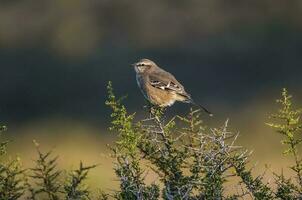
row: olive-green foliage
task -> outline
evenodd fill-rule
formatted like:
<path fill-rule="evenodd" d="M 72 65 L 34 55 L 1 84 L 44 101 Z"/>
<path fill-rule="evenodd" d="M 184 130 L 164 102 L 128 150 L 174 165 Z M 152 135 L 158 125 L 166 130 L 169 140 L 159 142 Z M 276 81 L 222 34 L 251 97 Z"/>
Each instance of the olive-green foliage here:
<path fill-rule="evenodd" d="M 68 200 L 89 200 L 90 198 L 90 193 L 86 185 L 83 185 L 83 181 L 88 178 L 88 172 L 92 169 L 96 167 L 98 165 L 85 166 L 84 167 L 82 162 L 80 162 L 80 164 L 79 169 L 71 171 L 67 180 L 64 186 L 65 195 L 65 199 Z"/>
<path fill-rule="evenodd" d="M 5 142 L 0 142 L 0 199 L 3 200 L 14 200 L 18 199 L 24 194 L 25 190 L 25 186 L 24 171 L 21 164 L 20 159 L 17 157 L 12 159 L 8 157 L 7 158 L 6 152 L 7 154 L 7 147 L 8 141 L 3 141 Z M 0 134 L 6 130 L 6 126 L 0 126 Z"/>
<path fill-rule="evenodd" d="M 84 200 L 92 199 L 93 194 L 88 190 L 84 183 L 87 178 L 89 170 L 96 167 L 96 165 L 86 166 L 85 167 L 81 161 L 79 169 L 71 171 L 66 178 L 65 182 L 61 174 L 61 170 L 57 169 L 57 157 L 53 157 L 51 150 L 45 153 L 41 151 L 38 143 L 34 142 L 36 146 L 38 157 L 35 161 L 35 166 L 27 170 L 22 167 L 20 158 L 18 157 L 12 159 L 6 155 L 7 149 L 8 141 L 4 140 L 3 142 L 0 142 L 0 200 L 15 200 L 19 199 L 40 200 L 40 199 L 55 200 L 67 199 L 68 200 Z M 6 130 L 6 126 L 0 126 L 0 134 Z"/>
<path fill-rule="evenodd" d="M 135 114 L 128 114 L 128 113 L 124 105 L 120 104 L 123 98 L 117 99 L 115 97 L 111 83 L 109 83 L 107 88 L 108 90 L 108 99 L 106 103 L 112 110 L 112 125 L 109 129 L 117 131 L 119 137 L 116 143 L 115 147 L 112 147 L 113 155 L 116 159 L 115 167 L 115 171 L 120 181 L 120 187 L 121 191 L 113 195 L 117 199 L 126 199 L 130 200 L 139 199 L 158 199 L 159 193 L 159 187 L 153 184 L 147 186 L 144 182 L 144 172 L 140 165 L 141 157 L 139 153 L 138 146 L 141 140 L 142 133 L 139 123 L 134 123 L 133 121 Z"/>
<path fill-rule="evenodd" d="M 259 176 L 255 178 L 252 175 L 252 171 L 248 169 L 246 169 L 247 162 L 246 162 L 248 158 L 247 156 L 236 155 L 232 160 L 232 165 L 235 169 L 237 177 L 238 175 L 242 180 L 242 181 L 248 190 L 252 195 L 255 199 L 260 200 L 262 199 L 265 200 L 273 199 L 273 192 L 269 187 L 267 184 L 263 183 L 263 177 Z"/>
<path fill-rule="evenodd" d="M 276 193 L 275 194 L 276 198 L 284 199 L 289 200 L 297 199 L 301 198 L 301 193 L 297 192 L 299 190 L 295 184 L 293 184 L 291 179 L 289 178 L 287 179 L 283 174 L 279 175 L 278 174 L 274 174 L 275 176 L 275 180 L 277 187 Z"/>
<path fill-rule="evenodd" d="M 109 100 L 105 103 L 112 108 L 113 112 L 112 116 L 113 118 L 111 130 L 118 131 L 119 138 L 113 151 L 117 162 L 116 173 L 120 180 L 121 186 L 120 191 L 115 194 L 117 199 L 151 199 L 150 193 L 143 193 L 146 195 L 137 195 L 138 187 L 142 187 L 140 191 L 146 189 L 143 172 L 141 166 L 143 162 L 151 163 L 148 170 L 152 170 L 158 175 L 159 182 L 150 186 L 157 190 L 161 189 L 161 198 L 168 199 L 237 199 L 243 197 L 247 194 L 251 195 L 256 199 L 269 199 L 273 198 L 273 192 L 263 181 L 261 177 L 253 178 L 251 170 L 247 169 L 247 162 L 249 154 L 243 148 L 234 145 L 238 135 L 227 130 L 228 123 L 226 122 L 221 128 L 215 129 L 206 128 L 203 124 L 201 118 L 201 112 L 198 110 L 191 110 L 188 115 L 182 116 L 176 116 L 171 119 L 167 119 L 164 114 L 164 110 L 152 106 L 148 117 L 135 123 L 134 119 L 134 114 L 128 115 L 126 109 L 121 103 L 121 99 L 116 99 L 112 87 L 111 83 L 108 84 Z M 243 191 L 230 196 L 226 196 L 224 185 L 230 176 L 236 176 L 241 177 L 243 186 L 237 189 Z M 153 199 L 159 199 L 158 193 L 155 197 L 153 192 L 151 192 Z"/>
<path fill-rule="evenodd" d="M 295 172 L 295 177 L 286 177 L 273 172 L 274 180 L 273 184 L 268 184 L 262 175 L 254 177 L 252 173 L 252 169 L 247 166 L 250 161 L 250 152 L 240 146 L 236 145 L 238 135 L 228 130 L 228 120 L 219 128 L 207 128 L 201 120 L 202 113 L 198 110 L 191 109 L 187 115 L 167 118 L 163 109 L 149 105 L 147 117 L 141 120 L 135 119 L 135 114 L 129 114 L 122 102 L 124 98 L 116 98 L 111 82 L 108 86 L 108 99 L 106 103 L 112 110 L 112 122 L 110 130 L 117 133 L 118 137 L 116 142 L 111 148 L 114 161 L 114 169 L 120 185 L 118 191 L 107 193 L 101 191 L 97 193 L 90 191 L 85 183 L 89 171 L 97 165 L 85 166 L 81 161 L 79 168 L 64 174 L 57 166 L 57 157 L 52 155 L 52 151 L 42 152 L 39 146 L 35 141 L 38 157 L 30 170 L 23 169 L 19 157 L 13 159 L 6 156 L 8 141 L 0 142 L 0 199 L 7 200 L 27 199 L 34 200 L 44 199 L 49 200 L 107 200 L 111 199 L 126 200 L 156 200 L 161 199 L 172 200 L 218 200 L 222 199 L 231 200 L 250 198 L 260 200 L 278 199 L 285 200 L 302 199 L 302 163 L 298 150 L 301 143 L 301 132 L 302 124 L 300 120 L 302 111 L 293 108 L 291 97 L 284 88 L 281 99 L 276 101 L 282 106 L 276 113 L 270 116 L 273 122 L 267 124 L 275 129 L 284 136 L 282 142 L 286 147 L 284 154 L 293 156 L 293 165 L 289 167 Z M 153 171 L 158 178 L 153 184 L 147 184 L 146 179 L 149 171 Z M 233 183 L 233 194 L 225 184 L 233 177 L 237 177 L 237 182 Z M 6 127 L 0 127 L 0 133 L 6 130 Z"/>
<path fill-rule="evenodd" d="M 302 109 L 294 109 L 292 101 L 292 96 L 288 94 L 287 90 L 283 88 L 281 99 L 277 99 L 277 103 L 281 105 L 281 107 L 277 113 L 271 115 L 271 119 L 275 121 L 271 123 L 267 123 L 269 126 L 277 130 L 283 137 L 282 144 L 286 146 L 286 148 L 282 153 L 286 155 L 290 155 L 293 157 L 294 163 L 290 168 L 295 172 L 296 176 L 297 184 L 294 184 L 291 179 L 287 179 L 282 175 L 276 175 L 277 187 L 277 194 L 280 198 L 287 199 L 291 199 L 302 198 L 302 160 L 299 155 L 298 148 L 302 141 L 302 124 L 301 120 Z"/>
<path fill-rule="evenodd" d="M 109 194 L 108 194 L 105 192 L 101 190 L 99 191 L 98 192 L 98 193 L 95 199 L 98 200 L 109 200 Z"/>
<path fill-rule="evenodd" d="M 0 144 L 0 156 L 2 156 L 6 154 L 7 153 L 6 149 L 7 151 L 7 147 L 8 141 L 1 141 Z M 5 126 L 1 126 L 0 124 L 0 136 L 2 136 L 2 133 L 7 130 L 7 127 Z"/>
<path fill-rule="evenodd" d="M 32 173 L 30 177 L 35 180 L 36 185 L 34 187 L 33 193 L 32 193 L 34 197 L 40 199 L 36 196 L 46 194 L 49 200 L 59 200 L 60 191 L 61 187 L 61 183 L 59 181 L 59 177 L 61 173 L 61 171 L 57 169 L 57 158 L 59 157 L 51 157 L 53 152 L 49 151 L 45 153 L 40 150 L 38 144 L 36 144 L 37 154 L 38 152 L 38 157 L 35 161 L 36 164 L 34 168 L 31 168 Z"/>
<path fill-rule="evenodd" d="M 22 168 L 19 158 L 14 158 L 16 159 L 6 161 L 5 163 L 1 163 L 0 168 L 0 199 L 3 200 L 13 200 L 18 199 L 24 194 L 25 190 L 25 186 L 24 171 Z"/>
<path fill-rule="evenodd" d="M 39 144 L 35 142 L 37 151 L 38 157 L 35 161 L 35 167 L 30 169 L 31 172 L 28 176 L 29 180 L 27 184 L 27 188 L 29 192 L 28 199 L 35 200 L 43 199 L 52 200 L 59 200 L 63 199 L 70 200 L 87 200 L 91 199 L 92 195 L 88 188 L 84 182 L 88 178 L 88 174 L 90 170 L 96 167 L 96 165 L 86 166 L 85 167 L 81 161 L 78 169 L 70 171 L 67 176 L 63 178 L 62 171 L 57 168 L 57 162 L 58 156 L 52 157 L 52 151 L 45 152 L 45 153 L 40 150 Z"/>
<path fill-rule="evenodd" d="M 127 115 L 127 112 L 120 99 L 116 100 L 111 83 L 108 86 L 109 98 L 106 104 L 112 108 L 113 126 L 111 129 L 117 131 L 119 135 L 119 139 L 113 151 L 117 161 L 117 166 L 116 171 L 121 183 L 120 192 L 116 192 L 116 199 L 151 199 L 147 192 L 145 196 L 137 196 L 121 195 L 128 191 L 136 191 L 140 184 L 145 189 L 144 179 L 142 177 L 144 173 L 141 169 L 140 165 L 145 162 L 152 163 L 145 170 L 152 170 L 158 175 L 158 181 L 154 186 L 157 190 L 161 189 L 161 198 L 166 199 L 235 199 L 244 198 L 248 196 L 258 200 L 275 199 L 296 199 L 301 197 L 300 189 L 292 183 L 291 179 L 287 179 L 282 175 L 275 175 L 275 181 L 276 189 L 264 181 L 263 176 L 254 177 L 251 170 L 248 166 L 250 153 L 246 150 L 239 146 L 235 145 L 238 134 L 231 133 L 228 129 L 228 121 L 220 128 L 206 128 L 201 121 L 201 114 L 199 110 L 191 110 L 188 115 L 182 116 L 176 116 L 170 119 L 165 118 L 164 110 L 151 106 L 149 115 L 146 119 L 134 121 L 135 114 Z M 301 113 L 298 109 L 294 111 L 290 110 L 290 101 L 285 90 L 282 94 L 284 100 L 277 101 L 288 107 L 281 109 L 282 117 L 280 114 L 272 115 L 276 118 L 287 119 L 287 125 L 275 124 L 269 124 L 274 127 L 282 130 L 278 131 L 288 137 L 282 142 L 290 146 L 286 152 L 294 155 L 295 161 L 295 166 L 291 167 L 297 174 L 296 178 L 300 179 L 300 161 L 297 152 L 297 146 L 302 141 L 291 136 L 296 134 L 300 129 L 299 117 Z M 233 176 L 239 177 L 240 181 L 234 185 L 238 187 L 236 192 L 232 195 L 225 195 L 226 191 L 224 184 Z M 126 171 L 132 173 L 120 173 L 120 169 L 125 169 L 125 166 L 129 166 Z"/>

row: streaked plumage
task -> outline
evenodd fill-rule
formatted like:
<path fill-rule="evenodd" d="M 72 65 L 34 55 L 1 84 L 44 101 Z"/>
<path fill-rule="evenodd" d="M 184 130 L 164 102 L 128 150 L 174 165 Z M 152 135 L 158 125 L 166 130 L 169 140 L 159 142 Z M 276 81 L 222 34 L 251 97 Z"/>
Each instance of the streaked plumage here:
<path fill-rule="evenodd" d="M 142 59 L 133 65 L 136 71 L 136 75 L 137 83 L 143 94 L 146 99 L 152 104 L 161 107 L 165 107 L 173 105 L 177 101 L 187 103 L 191 103 L 196 105 L 189 94 L 185 90 L 183 85 L 179 83 L 173 75 L 157 66 L 154 62 L 148 59 Z M 207 113 L 211 114 L 208 110 L 201 106 Z"/>

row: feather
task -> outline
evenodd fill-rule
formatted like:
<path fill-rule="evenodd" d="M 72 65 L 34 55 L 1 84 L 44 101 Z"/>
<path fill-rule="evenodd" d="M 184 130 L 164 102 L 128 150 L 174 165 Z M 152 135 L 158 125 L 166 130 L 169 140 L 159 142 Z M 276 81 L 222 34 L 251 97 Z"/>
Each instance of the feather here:
<path fill-rule="evenodd" d="M 155 72 L 150 74 L 149 75 L 149 82 L 153 87 L 158 88 L 164 90 L 174 91 L 175 93 L 189 97 L 189 96 L 185 91 L 183 86 L 177 81 L 173 75 L 163 70 L 159 70 Z"/>

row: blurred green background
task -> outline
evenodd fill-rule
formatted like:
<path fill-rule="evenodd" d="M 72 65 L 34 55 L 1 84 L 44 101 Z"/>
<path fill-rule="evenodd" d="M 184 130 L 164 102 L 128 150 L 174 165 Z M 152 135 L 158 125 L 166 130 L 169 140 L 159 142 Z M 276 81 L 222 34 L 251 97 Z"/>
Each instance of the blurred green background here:
<path fill-rule="evenodd" d="M 27 167 L 36 154 L 31 139 L 36 139 L 45 149 L 55 148 L 60 157 L 60 165 L 71 168 L 81 160 L 90 163 L 101 163 L 99 169 L 95 170 L 92 182 L 109 188 L 112 184 L 116 184 L 113 175 L 111 160 L 105 155 L 108 151 L 106 145 L 112 141 L 112 135 L 108 135 L 109 111 L 104 105 L 106 97 L 106 83 L 111 79 L 118 94 L 129 94 L 126 103 L 131 112 L 137 111 L 139 116 L 146 116 L 142 109 L 145 102 L 136 85 L 135 74 L 130 64 L 141 58 L 152 59 L 165 69 L 171 72 L 184 84 L 195 100 L 209 108 L 216 116 L 211 119 L 205 116 L 205 122 L 211 126 L 220 126 L 229 117 L 232 130 L 241 132 L 240 143 L 254 151 L 254 160 L 259 162 L 256 173 L 262 171 L 266 163 L 279 173 L 290 161 L 281 154 L 280 137 L 263 124 L 268 121 L 268 114 L 277 109 L 274 100 L 280 95 L 281 87 L 286 87 L 295 95 L 297 106 L 301 100 L 302 46 L 302 1 L 267 0 L 237 1 L 210 0 L 206 1 L 194 0 L 155 0 L 151 1 L 131 0 L 0 0 L 0 121 L 10 127 L 6 137 L 12 139 L 11 152 L 19 154 Z M 188 112 L 189 105 L 177 104 L 168 110 L 169 115 Z"/>

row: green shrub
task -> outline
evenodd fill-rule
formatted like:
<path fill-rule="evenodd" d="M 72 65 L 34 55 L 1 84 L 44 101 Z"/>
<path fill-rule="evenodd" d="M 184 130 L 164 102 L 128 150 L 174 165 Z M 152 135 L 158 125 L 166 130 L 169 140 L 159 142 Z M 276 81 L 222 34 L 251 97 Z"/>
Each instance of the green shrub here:
<path fill-rule="evenodd" d="M 300 118 L 302 111 L 298 109 L 293 109 L 292 98 L 284 88 L 281 99 L 277 101 L 281 106 L 277 113 L 270 116 L 272 122 L 267 124 L 283 136 L 282 143 L 285 147 L 284 154 L 293 157 L 293 163 L 290 169 L 295 173 L 294 177 L 286 177 L 282 174 L 273 173 L 274 179 L 274 184 L 268 184 L 261 175 L 254 178 L 252 170 L 249 166 L 251 152 L 236 144 L 238 135 L 228 130 L 228 120 L 219 128 L 207 128 L 201 119 L 202 112 L 191 109 L 186 115 L 169 118 L 165 115 L 165 110 L 148 105 L 148 117 L 144 119 L 136 119 L 135 113 L 129 113 L 123 103 L 124 98 L 116 98 L 111 83 L 108 83 L 108 99 L 105 104 L 113 110 L 111 115 L 112 121 L 110 130 L 119 136 L 114 145 L 110 147 L 114 161 L 114 169 L 120 185 L 118 191 L 109 193 L 90 191 L 85 183 L 90 170 L 94 169 L 97 165 L 85 166 L 81 161 L 78 169 L 73 170 L 65 174 L 57 166 L 57 157 L 52 155 L 51 150 L 45 153 L 41 151 L 39 145 L 35 142 L 38 156 L 33 167 L 27 170 L 23 169 L 19 158 L 11 159 L 6 156 L 8 141 L 0 142 L 0 199 L 7 200 L 21 199 L 74 200 L 88 200 L 92 199 L 101 200 L 115 199 L 124 200 L 155 200 L 159 199 L 176 200 L 214 200 L 225 199 L 230 200 L 250 198 L 259 200 L 274 199 L 282 199 L 287 200 L 302 199 L 302 161 L 299 155 L 299 146 L 301 142 L 301 131 L 302 125 Z M 157 175 L 158 180 L 150 184 L 145 183 L 150 169 Z M 238 189 L 232 194 L 224 184 L 232 180 L 233 187 Z M 6 127 L 1 127 L 0 132 L 5 131 Z"/>
<path fill-rule="evenodd" d="M 108 84 L 109 98 L 106 104 L 112 108 L 113 126 L 112 130 L 118 131 L 119 137 L 114 154 L 118 162 L 118 166 L 130 165 L 134 163 L 138 170 L 128 174 L 126 179 L 117 171 L 116 171 L 121 183 L 131 180 L 138 179 L 137 184 L 145 187 L 143 177 L 145 177 L 141 169 L 140 164 L 146 161 L 151 163 L 150 169 L 154 171 L 159 177 L 160 183 L 152 186 L 158 190 L 161 188 L 161 197 L 165 199 L 182 199 L 186 200 L 201 199 L 236 199 L 244 196 L 249 193 L 257 199 L 273 199 L 273 191 L 262 181 L 261 177 L 253 178 L 250 171 L 246 166 L 249 155 L 247 151 L 235 144 L 238 135 L 228 131 L 228 121 L 220 128 L 206 128 L 202 122 L 201 117 L 201 112 L 198 110 L 191 110 L 186 116 L 176 116 L 169 120 L 163 115 L 164 111 L 158 108 L 153 107 L 148 118 L 135 122 L 134 119 L 135 114 L 128 114 L 125 108 L 121 103 L 121 99 L 116 99 L 113 93 L 111 84 Z M 231 176 L 239 176 L 245 186 L 242 193 L 229 196 L 225 195 L 224 183 L 228 181 Z M 120 196 L 124 199 L 151 199 L 150 193 L 145 197 L 133 192 L 133 196 Z M 138 192 L 130 187 L 136 184 L 122 184 L 121 191 L 116 194 L 118 196 L 129 190 Z M 129 163 L 129 159 L 120 159 L 120 153 L 125 157 L 133 158 Z M 131 153 L 126 152 L 135 152 L 135 156 L 131 157 Z M 122 143 L 124 148 L 118 149 Z M 155 198 L 153 191 L 152 198 Z M 157 194 L 156 199 L 160 199 Z M 163 187 L 159 187 L 162 183 Z M 127 145 L 124 144 L 127 140 Z"/>
<path fill-rule="evenodd" d="M 30 178 L 31 178 L 35 181 L 36 185 L 35 186 L 31 186 L 31 194 L 33 199 L 39 199 L 39 196 L 44 194 L 47 196 L 49 200 L 59 200 L 60 198 L 60 194 L 61 184 L 59 180 L 59 177 L 61 173 L 61 171 L 57 169 L 57 158 L 59 157 L 51 157 L 52 152 L 50 151 L 44 153 L 40 150 L 39 146 L 35 141 L 38 157 L 35 161 L 35 167 L 30 169 L 31 173 Z"/>
<path fill-rule="evenodd" d="M 302 129 L 302 122 L 300 121 L 302 110 L 293 108 L 292 100 L 292 96 L 288 94 L 287 90 L 283 88 L 281 99 L 277 99 L 277 103 L 281 105 L 281 107 L 276 114 L 272 114 L 270 118 L 275 121 L 272 123 L 266 123 L 271 127 L 276 129 L 278 133 L 282 135 L 284 139 L 280 142 L 287 147 L 282 154 L 293 156 L 294 164 L 290 168 L 295 172 L 296 176 L 297 184 L 293 183 L 291 179 L 287 179 L 282 175 L 284 174 L 278 175 L 275 174 L 277 186 L 276 196 L 283 199 L 297 199 L 302 198 L 302 161 L 299 155 L 298 148 L 302 141 L 301 139 Z"/>
<path fill-rule="evenodd" d="M 6 141 L 0 142 L 0 199 L 3 200 L 15 200 L 20 198 L 25 192 L 25 183 L 24 172 L 25 172 L 22 168 L 22 166 L 19 158 L 17 157 L 12 159 L 12 158 L 7 157 L 7 149 L 8 141 L 4 140 Z M 0 126 L 0 136 L 3 136 L 1 135 L 5 130 L 6 132 L 6 127 L 4 126 Z"/>
<path fill-rule="evenodd" d="M 73 171 L 69 173 L 68 179 L 65 184 L 64 186 L 65 198 L 67 200 L 89 200 L 91 195 L 89 190 L 88 190 L 87 186 L 82 183 L 87 179 L 89 171 L 97 166 L 98 165 L 85 166 L 84 167 L 82 162 L 80 162 L 79 169 Z"/>

